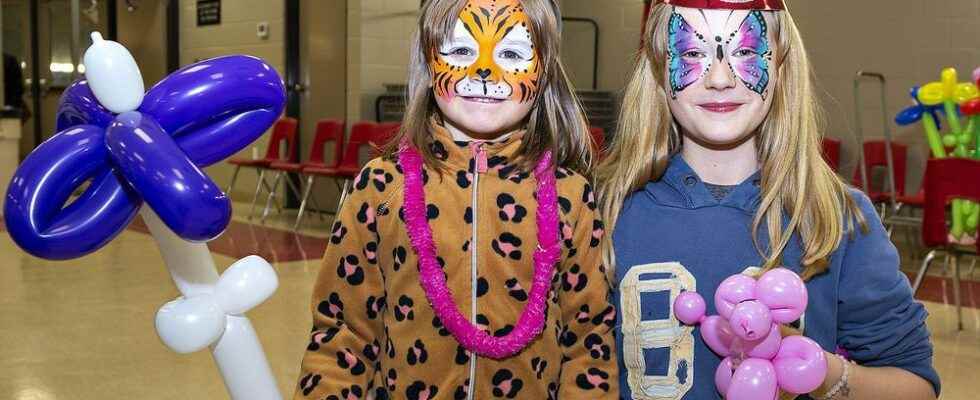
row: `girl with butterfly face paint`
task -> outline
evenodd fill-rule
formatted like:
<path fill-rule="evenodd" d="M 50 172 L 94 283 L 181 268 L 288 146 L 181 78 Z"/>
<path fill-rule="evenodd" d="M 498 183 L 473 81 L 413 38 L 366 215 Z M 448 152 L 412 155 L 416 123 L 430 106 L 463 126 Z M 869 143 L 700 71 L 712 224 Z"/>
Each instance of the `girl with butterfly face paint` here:
<path fill-rule="evenodd" d="M 427 0 L 422 6 L 409 69 L 408 105 L 401 130 L 384 156 L 370 161 L 355 180 L 333 226 L 313 295 L 313 323 L 295 399 L 577 399 L 614 400 L 619 398 L 616 356 L 612 331 L 616 315 L 600 258 L 604 233 L 589 180 L 591 148 L 585 119 L 559 59 L 560 19 L 556 0 Z"/>
<path fill-rule="evenodd" d="M 708 315 L 716 311 L 711 297 L 724 279 L 740 273 L 754 275 L 783 265 L 803 276 L 810 296 L 803 317 L 786 328 L 784 334 L 804 334 L 826 351 L 827 374 L 819 388 L 802 399 L 935 399 L 939 392 L 939 378 L 932 364 L 932 352 L 924 307 L 914 300 L 906 277 L 898 270 L 899 258 L 868 198 L 841 181 L 820 155 L 820 117 L 807 56 L 798 30 L 782 0 L 657 0 L 651 9 L 644 44 L 626 88 L 617 137 L 597 174 L 600 213 L 614 232 L 603 253 L 615 286 L 614 301 L 620 312 L 616 330 L 623 398 L 637 399 L 717 399 L 736 370 L 706 345 L 700 331 L 679 322 L 672 311 L 675 298 L 684 291 L 695 291 L 705 296 Z"/>
<path fill-rule="evenodd" d="M 778 71 L 773 68 L 772 33 L 768 27 L 774 22 L 774 13 L 755 10 L 710 10 L 675 7 L 668 20 L 667 77 L 670 87 L 669 106 L 684 134 L 695 145 L 706 149 L 740 147 L 746 152 L 754 152 L 753 135 L 768 113 L 772 103 L 771 88 L 778 78 Z M 742 166 L 744 175 L 754 172 L 754 165 Z M 734 181 L 721 183 L 735 184 L 742 179 L 734 176 Z"/>

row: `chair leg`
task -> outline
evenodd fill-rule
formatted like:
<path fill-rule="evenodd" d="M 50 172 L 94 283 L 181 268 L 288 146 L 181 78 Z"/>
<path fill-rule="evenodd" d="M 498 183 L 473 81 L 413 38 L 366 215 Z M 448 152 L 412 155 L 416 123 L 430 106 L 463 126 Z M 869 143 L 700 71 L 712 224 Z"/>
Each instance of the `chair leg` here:
<path fill-rule="evenodd" d="M 288 186 L 288 189 L 292 191 L 293 194 L 297 196 L 297 198 L 302 198 L 302 190 L 293 183 L 288 175 L 284 179 Z M 310 199 L 315 207 L 319 210 L 319 205 L 314 194 Z M 321 221 L 323 216 L 320 216 Z"/>
<path fill-rule="evenodd" d="M 264 207 L 260 221 L 263 225 L 267 217 L 274 198 L 279 185 L 279 183 L 282 179 L 283 173 L 279 172 L 275 176 L 272 187 L 268 195 L 265 207 Z"/>
<path fill-rule="evenodd" d="M 912 287 L 913 296 L 916 294 L 920 287 L 930 264 L 936 256 L 936 250 L 931 250 L 925 257 L 919 271 L 916 276 L 914 283 Z"/>
<path fill-rule="evenodd" d="M 308 175 L 307 180 L 306 187 L 302 196 L 300 206 L 297 214 L 297 218 L 294 225 L 293 229 L 294 231 L 298 230 L 301 224 L 304 213 L 306 206 L 308 200 L 315 182 L 313 175 Z"/>
<path fill-rule="evenodd" d="M 962 309 L 962 305 L 959 262 L 959 256 L 955 254 L 952 255 L 953 279 L 953 284 L 954 300 L 956 305 L 957 321 L 957 331 L 963 331 Z"/>
<path fill-rule="evenodd" d="M 232 190 L 236 181 L 241 167 L 240 165 L 236 165 L 230 183 L 227 188 L 225 192 L 227 197 L 231 200 Z"/>
<path fill-rule="evenodd" d="M 944 258 L 943 271 L 942 275 L 945 279 L 946 276 L 950 276 L 951 261 L 951 257 L 949 253 L 947 253 Z"/>
<path fill-rule="evenodd" d="M 916 245 L 915 241 L 913 237 L 913 231 L 914 227 L 910 226 L 906 226 L 903 230 L 903 238 L 908 248 L 913 251 L 909 252 L 913 255 L 914 260 L 914 255 L 919 253 L 915 250 Z"/>
<path fill-rule="evenodd" d="M 287 190 L 291 191 L 295 196 L 299 197 L 302 195 L 302 191 L 293 183 L 288 174 L 286 174 L 284 180 L 287 184 Z"/>
<path fill-rule="evenodd" d="M 345 198 L 347 189 L 347 180 L 339 180 L 334 178 L 330 180 L 334 185 L 337 191 L 340 196 L 340 202 Z M 339 203 L 336 210 L 339 211 Z M 336 212 L 333 212 L 333 215 L 336 215 Z"/>
<path fill-rule="evenodd" d="M 273 191 L 272 187 L 269 186 L 268 182 L 263 179 L 262 179 L 261 183 L 267 192 L 271 192 Z M 278 212 L 281 213 L 282 211 L 282 206 L 278 199 L 274 197 L 273 200 Z"/>
<path fill-rule="evenodd" d="M 262 188 L 264 186 L 268 187 L 265 185 L 264 176 L 265 169 L 258 169 L 258 174 L 256 186 L 255 190 L 251 204 L 250 210 L 247 218 L 250 220 L 253 218 L 256 204 Z"/>
<path fill-rule="evenodd" d="M 348 188 L 351 183 L 351 180 L 345 178 L 343 188 L 341 192 L 341 196 L 338 202 L 336 215 L 338 216 L 340 215 L 340 211 L 347 197 Z"/>

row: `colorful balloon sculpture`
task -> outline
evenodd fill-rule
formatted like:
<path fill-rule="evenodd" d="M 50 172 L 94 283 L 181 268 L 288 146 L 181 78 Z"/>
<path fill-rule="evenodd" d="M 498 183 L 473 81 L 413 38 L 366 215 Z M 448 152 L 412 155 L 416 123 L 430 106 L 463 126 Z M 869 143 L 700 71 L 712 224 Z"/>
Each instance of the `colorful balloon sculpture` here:
<path fill-rule="evenodd" d="M 77 258 L 98 250 L 121 232 L 139 212 L 155 240 L 174 281 L 183 296 L 161 307 L 156 318 L 156 329 L 164 344 L 180 354 L 210 347 L 232 399 L 277 399 L 281 397 L 257 337 L 244 313 L 270 297 L 279 284 L 274 269 L 261 257 L 251 256 L 238 261 L 219 277 L 206 242 L 222 234 L 231 219 L 231 202 L 201 169 L 232 155 L 259 138 L 279 117 L 285 105 L 285 87 L 275 70 L 259 58 L 238 55 L 215 58 L 189 65 L 171 74 L 144 94 L 141 73 L 129 52 L 118 43 L 103 40 L 97 32 L 92 35 L 93 43 L 84 56 L 87 80 L 79 80 L 65 90 L 56 117 L 58 133 L 37 147 L 18 168 L 6 193 L 4 215 L 11 237 L 22 249 L 38 257 L 57 260 Z M 85 190 L 73 200 L 73 193 L 87 183 Z"/>
<path fill-rule="evenodd" d="M 796 273 L 784 268 L 776 268 L 765 273 L 757 280 L 746 275 L 734 275 L 723 281 L 715 292 L 714 302 L 719 315 L 705 316 L 706 303 L 698 293 L 688 291 L 680 294 L 673 304 L 675 317 L 686 325 L 699 324 L 703 341 L 717 354 L 724 357 L 715 374 L 716 388 L 727 400 L 776 399 L 779 390 L 794 394 L 810 393 L 821 385 L 827 372 L 827 360 L 824 352 L 816 342 L 803 336 L 782 337 L 779 324 L 788 324 L 800 318 L 806 308 L 808 295 L 804 283 Z"/>
<path fill-rule="evenodd" d="M 973 82 L 958 82 L 957 71 L 952 68 L 947 68 L 942 71 L 940 81 L 913 88 L 911 94 L 915 104 L 899 113 L 894 120 L 900 125 L 909 125 L 922 120 L 932 157 L 937 158 L 956 157 L 980 159 L 980 81 L 980 67 L 973 72 Z M 952 202 L 952 225 L 950 229 L 950 235 L 957 240 L 976 235 L 980 213 L 980 205 L 971 201 L 957 199 Z M 939 110 L 944 111 L 950 132 L 944 135 L 940 133 Z M 966 118 L 966 126 L 961 123 L 961 117 Z"/>

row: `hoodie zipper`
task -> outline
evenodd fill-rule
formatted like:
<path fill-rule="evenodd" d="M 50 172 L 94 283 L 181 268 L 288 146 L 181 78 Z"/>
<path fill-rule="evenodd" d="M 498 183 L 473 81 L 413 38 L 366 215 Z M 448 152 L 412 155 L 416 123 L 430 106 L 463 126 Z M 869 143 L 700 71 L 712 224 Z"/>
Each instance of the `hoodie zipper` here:
<path fill-rule="evenodd" d="M 471 141 L 470 147 L 474 160 L 474 167 L 471 203 L 471 218 L 472 216 L 470 249 L 471 257 L 471 322 L 475 326 L 477 322 L 478 263 L 477 252 L 478 228 L 478 207 L 479 203 L 478 199 L 480 175 L 488 171 L 486 151 L 483 147 L 484 142 L 480 141 Z M 467 398 L 473 400 L 475 396 L 475 377 L 477 354 L 470 352 L 469 388 Z"/>

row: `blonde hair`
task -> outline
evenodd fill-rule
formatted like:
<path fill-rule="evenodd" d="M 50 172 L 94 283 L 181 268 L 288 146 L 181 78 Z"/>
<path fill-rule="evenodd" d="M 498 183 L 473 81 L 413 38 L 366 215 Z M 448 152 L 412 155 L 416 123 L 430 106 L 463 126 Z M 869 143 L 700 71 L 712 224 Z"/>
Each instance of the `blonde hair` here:
<path fill-rule="evenodd" d="M 845 234 L 853 234 L 856 222 L 866 233 L 867 224 L 856 203 L 848 193 L 848 187 L 821 157 L 822 115 L 812 84 L 810 63 L 797 27 L 788 11 L 775 12 L 777 52 L 774 61 L 780 71 L 774 86 L 771 110 L 757 132 L 756 148 L 761 167 L 761 201 L 752 223 L 753 241 L 764 262 L 765 271 L 780 265 L 783 252 L 795 233 L 800 234 L 803 252 L 804 280 L 826 271 L 829 257 Z M 626 88 L 617 134 L 612 141 L 608 155 L 596 172 L 600 210 L 610 232 L 614 230 L 626 197 L 645 186 L 648 181 L 660 179 L 667 168 L 670 158 L 679 151 L 682 141 L 667 104 L 666 67 L 669 18 L 673 10 L 672 6 L 659 4 L 651 10 L 644 38 L 648 39 L 640 50 Z M 604 260 L 610 275 L 614 269 L 615 259 L 611 239 L 604 242 Z M 764 250 L 760 244 L 758 231 L 764 224 L 769 235 L 769 246 Z M 784 228 L 784 217 L 789 217 Z"/>
<path fill-rule="evenodd" d="M 551 150 L 557 165 L 574 170 L 587 176 L 591 175 L 593 154 L 587 123 L 578 98 L 573 89 L 559 55 L 560 41 L 559 22 L 555 0 L 520 0 L 530 22 L 530 30 L 540 64 L 539 91 L 526 121 L 526 131 L 516 161 L 522 169 L 531 170 L 532 166 L 547 150 Z M 429 147 L 431 117 L 439 114 L 432 88 L 430 62 L 435 50 L 442 44 L 443 39 L 449 37 L 466 0 L 427 0 L 421 7 L 417 30 L 413 39 L 409 69 L 406 112 L 399 132 L 386 149 L 385 157 L 393 157 L 402 141 L 409 140 L 421 153 L 427 166 L 442 172 L 444 168 Z"/>

